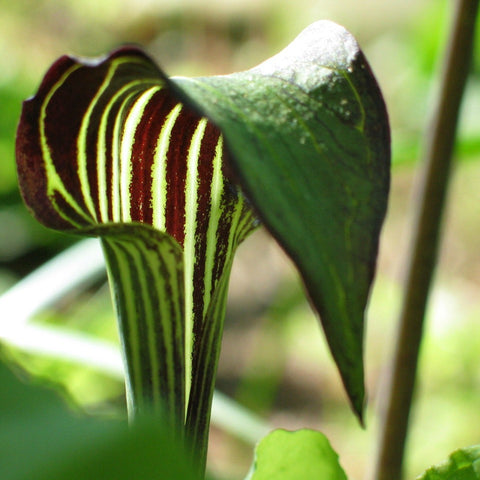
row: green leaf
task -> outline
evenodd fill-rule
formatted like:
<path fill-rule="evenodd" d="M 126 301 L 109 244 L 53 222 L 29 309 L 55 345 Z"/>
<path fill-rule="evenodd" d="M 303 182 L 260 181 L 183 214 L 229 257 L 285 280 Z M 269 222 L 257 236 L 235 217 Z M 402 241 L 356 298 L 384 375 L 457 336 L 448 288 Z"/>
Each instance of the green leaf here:
<path fill-rule="evenodd" d="M 310 479 L 333 480 L 348 480 L 338 461 L 338 456 L 331 446 L 328 440 L 321 432 L 305 429 L 292 432 L 277 429 L 262 439 L 256 449 L 254 464 L 246 480 L 289 480 Z"/>
<path fill-rule="evenodd" d="M 422 475 L 417 480 L 480 480 L 480 445 L 474 446 L 457 450 L 450 455 L 448 460 L 438 465 L 431 467 Z"/>
<path fill-rule="evenodd" d="M 94 480 L 131 480 L 135 478 L 150 480 L 160 479 L 176 480 L 180 479 L 191 480 L 196 478 L 182 448 L 165 428 L 152 418 L 148 417 L 129 429 L 125 422 L 102 419 L 95 419 L 72 413 L 53 390 L 20 381 L 0 362 L 0 420 L 2 426 L 0 430 L 0 477 L 4 480 Z"/>
<path fill-rule="evenodd" d="M 221 129 L 230 152 L 233 171 L 263 222 L 291 257 L 300 271 L 313 304 L 319 313 L 333 355 L 338 366 L 355 411 L 362 416 L 364 397 L 362 351 L 364 313 L 374 273 L 380 229 L 385 215 L 389 185 L 389 131 L 386 110 L 380 91 L 365 59 L 354 38 L 344 28 L 323 20 L 312 25 L 281 53 L 249 71 L 225 76 L 194 79 L 172 79 L 186 102 L 191 102 Z"/>

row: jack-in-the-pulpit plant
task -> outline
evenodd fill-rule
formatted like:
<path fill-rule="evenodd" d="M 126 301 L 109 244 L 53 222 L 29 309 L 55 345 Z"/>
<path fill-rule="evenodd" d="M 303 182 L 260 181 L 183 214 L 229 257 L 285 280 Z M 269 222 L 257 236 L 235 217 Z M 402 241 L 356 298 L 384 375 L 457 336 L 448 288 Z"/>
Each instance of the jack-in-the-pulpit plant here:
<path fill-rule="evenodd" d="M 16 152 L 20 187 L 26 203 L 40 222 L 58 230 L 101 237 L 125 357 L 127 394 L 130 415 L 156 409 L 195 450 L 200 471 L 204 468 L 208 436 L 209 415 L 221 340 L 229 274 L 236 247 L 261 221 L 297 265 L 313 307 L 318 311 L 326 336 L 355 412 L 361 419 L 364 401 L 363 360 L 363 317 L 374 273 L 380 229 L 386 210 L 389 182 L 389 129 L 384 101 L 369 67 L 354 38 L 340 26 L 323 20 L 310 26 L 282 52 L 249 71 L 224 76 L 200 78 L 168 78 L 141 49 L 123 47 L 98 60 L 61 57 L 47 73 L 36 95 L 25 102 L 18 129 Z"/>

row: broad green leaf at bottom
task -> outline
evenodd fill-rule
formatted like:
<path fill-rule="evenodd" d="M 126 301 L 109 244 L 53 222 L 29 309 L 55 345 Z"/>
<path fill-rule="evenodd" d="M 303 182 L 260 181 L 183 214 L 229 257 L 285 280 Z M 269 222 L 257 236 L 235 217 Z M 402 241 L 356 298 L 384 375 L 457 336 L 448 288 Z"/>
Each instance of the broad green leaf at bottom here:
<path fill-rule="evenodd" d="M 254 464 L 246 480 L 301 480 L 305 479 L 338 480 L 348 480 L 338 461 L 338 456 L 331 446 L 328 440 L 322 433 L 308 429 L 304 429 L 292 432 L 280 429 L 274 431 L 261 440 L 256 449 Z"/>

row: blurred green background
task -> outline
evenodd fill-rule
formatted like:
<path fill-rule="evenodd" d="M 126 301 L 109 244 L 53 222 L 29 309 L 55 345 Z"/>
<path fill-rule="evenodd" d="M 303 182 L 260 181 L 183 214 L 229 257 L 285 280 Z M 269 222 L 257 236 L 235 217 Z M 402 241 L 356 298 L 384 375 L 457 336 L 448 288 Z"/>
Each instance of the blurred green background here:
<path fill-rule="evenodd" d="M 367 56 L 384 93 L 391 120 L 393 143 L 392 189 L 387 220 L 382 235 L 378 272 L 368 314 L 366 359 L 369 405 L 366 430 L 362 430 L 349 410 L 338 375 L 328 353 L 318 323 L 309 308 L 296 275 L 288 260 L 264 231 L 258 232 L 241 247 L 234 269 L 224 342 L 219 370 L 218 388 L 265 418 L 271 425 L 293 429 L 307 426 L 320 429 L 330 438 L 350 479 L 361 479 L 368 470 L 374 448 L 384 369 L 392 351 L 404 263 L 407 255 L 411 214 L 416 205 L 412 192 L 438 72 L 438 60 L 444 46 L 453 0 L 364 0 L 228 1 L 214 0 L 63 0 L 0 0 L 0 294 L 76 239 L 45 230 L 33 220 L 21 202 L 16 183 L 14 156 L 14 137 L 22 100 L 33 94 L 48 66 L 59 56 L 68 52 L 83 56 L 101 55 L 122 43 L 141 43 L 170 75 L 215 75 L 246 69 L 275 54 L 312 21 L 327 18 L 342 24 L 355 35 Z M 434 291 L 431 300 L 408 451 L 407 478 L 412 478 L 456 448 L 480 442 L 480 44 L 478 40 L 474 66 L 462 112 L 454 173 Z M 72 402 L 91 412 L 115 415 L 124 408 L 120 381 L 97 374 L 92 370 L 10 349 L 7 354 L 38 375 L 60 382 Z M 42 315 L 41 322 L 71 327 L 106 339 L 117 340 L 107 286 L 101 281 L 86 292 L 67 298 Z M 213 426 L 209 457 L 210 470 L 220 479 L 231 480 L 245 477 L 253 448 Z"/>

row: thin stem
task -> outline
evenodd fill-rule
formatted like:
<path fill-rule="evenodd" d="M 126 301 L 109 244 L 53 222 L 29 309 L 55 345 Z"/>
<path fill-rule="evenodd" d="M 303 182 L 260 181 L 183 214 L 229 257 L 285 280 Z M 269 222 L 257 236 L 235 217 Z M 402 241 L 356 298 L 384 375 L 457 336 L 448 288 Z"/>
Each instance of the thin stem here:
<path fill-rule="evenodd" d="M 382 421 L 379 448 L 372 479 L 377 480 L 401 480 L 404 450 L 423 328 L 423 323 L 429 291 L 436 263 L 442 214 L 448 185 L 459 110 L 471 61 L 473 46 L 475 21 L 478 8 L 478 0 L 459 0 L 454 2 L 456 6 L 452 29 L 445 57 L 436 107 L 427 135 L 424 156 L 424 169 L 420 180 L 418 194 L 416 198 L 416 216 L 414 220 L 412 245 L 407 267 L 405 294 L 400 315 L 396 346 L 387 386 L 386 408 Z"/>

